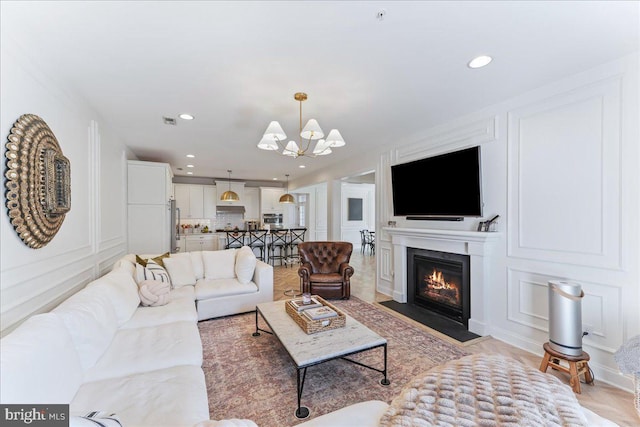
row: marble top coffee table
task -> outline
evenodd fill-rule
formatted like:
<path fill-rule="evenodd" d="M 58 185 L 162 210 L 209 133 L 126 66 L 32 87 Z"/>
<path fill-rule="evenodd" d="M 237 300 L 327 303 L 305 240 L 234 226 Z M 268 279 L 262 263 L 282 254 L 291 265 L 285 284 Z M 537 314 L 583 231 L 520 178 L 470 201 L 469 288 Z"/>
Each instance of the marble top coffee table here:
<path fill-rule="evenodd" d="M 297 370 L 297 409 L 295 413 L 297 418 L 305 418 L 309 416 L 309 408 L 301 406 L 301 397 L 307 368 L 331 360 L 339 358 L 384 374 L 384 378 L 380 380 L 380 384 L 387 386 L 391 383 L 387 378 L 387 340 L 377 334 L 351 317 L 347 315 L 345 327 L 320 332 L 313 334 L 306 334 L 285 311 L 285 301 L 275 301 L 257 305 L 255 318 L 256 328 L 255 336 L 260 336 L 260 331 L 272 334 L 279 340 L 290 356 Z M 378 369 L 347 358 L 347 356 L 379 347 L 383 347 L 384 369 Z M 271 331 L 259 328 L 259 314 L 269 327 Z"/>

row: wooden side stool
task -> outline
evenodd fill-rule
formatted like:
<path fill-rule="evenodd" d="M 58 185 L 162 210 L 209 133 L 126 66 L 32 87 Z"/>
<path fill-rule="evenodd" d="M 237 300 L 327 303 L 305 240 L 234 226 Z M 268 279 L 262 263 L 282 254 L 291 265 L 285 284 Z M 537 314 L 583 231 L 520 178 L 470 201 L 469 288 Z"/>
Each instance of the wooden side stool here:
<path fill-rule="evenodd" d="M 580 356 L 571 356 L 560 353 L 551 348 L 548 342 L 543 345 L 545 352 L 544 357 L 540 366 L 540 371 L 546 372 L 549 366 L 557 370 L 570 374 L 570 385 L 575 393 L 581 394 L 580 375 L 584 374 L 586 384 L 593 385 L 594 381 L 591 371 L 588 365 L 590 358 L 589 354 L 583 351 Z M 560 359 L 569 363 L 569 368 L 560 364 Z"/>

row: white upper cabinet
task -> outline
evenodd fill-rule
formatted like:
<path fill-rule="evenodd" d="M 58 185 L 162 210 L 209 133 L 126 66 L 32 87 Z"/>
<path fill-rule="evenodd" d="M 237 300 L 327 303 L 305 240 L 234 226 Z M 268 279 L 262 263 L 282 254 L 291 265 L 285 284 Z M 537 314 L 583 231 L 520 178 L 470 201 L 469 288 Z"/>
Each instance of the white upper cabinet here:
<path fill-rule="evenodd" d="M 189 185 L 189 198 L 190 218 L 204 218 L 204 190 L 203 186 L 199 185 Z"/>
<path fill-rule="evenodd" d="M 244 216 L 245 220 L 260 220 L 260 189 L 256 187 L 246 187 L 244 192 L 245 202 L 245 214 Z"/>
<path fill-rule="evenodd" d="M 283 205 L 279 203 L 280 197 L 285 194 L 285 190 L 281 188 L 260 187 L 260 208 L 261 214 L 270 213 L 283 213 L 284 210 Z"/>
<path fill-rule="evenodd" d="M 176 207 L 180 209 L 181 218 L 186 219 L 215 218 L 216 190 L 215 186 L 207 185 L 183 184 L 175 184 L 174 189 L 175 193 Z"/>
<path fill-rule="evenodd" d="M 216 186 L 210 185 L 204 185 L 203 188 L 203 205 L 204 203 L 203 212 L 203 218 L 207 218 L 214 219 L 216 216 L 217 194 Z"/>
<path fill-rule="evenodd" d="M 171 169 L 169 164 L 152 162 L 136 161 L 128 161 L 128 204 L 165 204 L 170 200 L 172 193 L 171 182 L 172 174 Z"/>
<path fill-rule="evenodd" d="M 215 202 L 219 205 L 228 205 L 245 206 L 245 182 L 216 181 L 217 195 L 218 200 Z M 229 201 L 224 201 L 220 200 L 220 198 L 224 192 L 230 190 L 238 194 L 240 200 L 235 202 Z"/>

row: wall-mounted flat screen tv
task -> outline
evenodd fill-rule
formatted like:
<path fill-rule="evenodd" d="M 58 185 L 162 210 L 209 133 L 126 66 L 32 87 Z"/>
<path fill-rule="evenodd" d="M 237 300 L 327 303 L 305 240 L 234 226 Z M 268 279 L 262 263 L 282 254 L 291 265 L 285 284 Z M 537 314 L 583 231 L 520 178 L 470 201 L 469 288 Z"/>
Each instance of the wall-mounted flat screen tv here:
<path fill-rule="evenodd" d="M 478 217 L 482 215 L 481 176 L 481 165 L 480 146 L 452 152 L 401 164 L 391 166 L 392 187 L 394 216 L 456 217 Z"/>

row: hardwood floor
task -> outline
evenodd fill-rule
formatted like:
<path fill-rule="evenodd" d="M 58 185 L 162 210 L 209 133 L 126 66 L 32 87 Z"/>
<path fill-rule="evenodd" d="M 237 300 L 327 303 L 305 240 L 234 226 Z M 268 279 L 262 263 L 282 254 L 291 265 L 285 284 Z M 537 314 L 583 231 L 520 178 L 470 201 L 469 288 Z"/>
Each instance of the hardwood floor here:
<path fill-rule="evenodd" d="M 633 394 L 609 385 L 595 378 L 595 386 L 582 385 L 582 393 L 576 396 L 581 404 L 599 415 L 611 420 L 621 426 L 640 426 L 640 418 L 637 414 L 633 405 Z M 375 288 L 376 264 L 375 257 L 368 254 L 361 254 L 358 248 L 353 254 L 350 263 L 355 268 L 355 273 L 351 280 L 351 294 L 365 301 L 373 303 L 389 300 L 388 296 L 378 293 Z M 495 353 L 507 355 L 529 366 L 539 368 L 544 352 L 541 346 L 539 354 L 533 354 L 491 337 L 483 337 L 463 345 L 466 350 L 475 353 Z M 297 265 L 289 266 L 276 266 L 274 268 L 274 300 L 280 300 L 289 298 L 283 294 L 286 289 L 299 289 L 300 285 L 297 273 Z M 412 323 L 455 344 L 462 345 L 451 339 L 418 323 L 408 319 Z M 564 382 L 568 384 L 568 377 L 564 374 L 549 369 L 548 372 L 559 377 Z M 395 315 L 402 317 L 401 315 L 379 304 L 379 307 L 386 310 Z"/>

